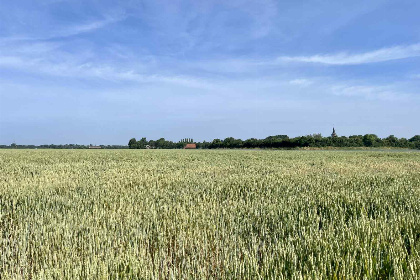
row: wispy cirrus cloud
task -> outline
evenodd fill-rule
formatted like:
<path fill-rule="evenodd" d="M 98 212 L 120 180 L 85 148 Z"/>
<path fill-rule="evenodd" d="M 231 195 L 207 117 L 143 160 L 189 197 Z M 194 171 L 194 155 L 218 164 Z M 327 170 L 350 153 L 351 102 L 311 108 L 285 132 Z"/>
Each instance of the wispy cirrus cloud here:
<path fill-rule="evenodd" d="M 123 69 L 115 66 L 89 63 L 72 63 L 68 61 L 63 61 L 59 63 L 56 63 L 39 59 L 32 59 L 10 56 L 0 56 L 0 67 L 5 67 L 17 69 L 27 72 L 59 77 L 82 79 L 97 79 L 115 82 L 153 83 L 161 83 L 174 84 L 188 87 L 205 89 L 214 88 L 214 85 L 202 79 L 184 75 L 166 75 L 150 73 L 144 74 L 131 69 Z"/>
<path fill-rule="evenodd" d="M 316 63 L 326 64 L 333 65 L 352 65 L 372 63 L 382 62 L 387 61 L 407 58 L 420 56 L 420 43 L 416 44 L 404 45 L 389 47 L 367 52 L 361 53 L 350 53 L 344 52 L 333 54 L 319 54 L 311 56 L 282 56 L 277 58 L 277 62 L 293 62 Z"/>
<path fill-rule="evenodd" d="M 54 39 L 66 38 L 71 36 L 75 36 L 95 31 L 105 27 L 111 24 L 119 22 L 125 19 L 127 16 L 120 16 L 116 17 L 106 17 L 105 19 L 95 20 L 90 21 L 73 25 L 58 27 L 56 29 L 50 30 L 48 34 L 39 34 L 36 36 L 21 35 L 17 35 L 9 37 L 0 38 L 0 42 L 4 42 L 6 43 L 10 42 L 23 41 L 38 41 Z"/>
<path fill-rule="evenodd" d="M 362 81 L 342 81 L 329 77 L 296 77 L 291 79 L 287 76 L 265 77 L 258 76 L 239 79 L 226 79 L 220 78 L 206 79 L 186 74 L 176 74 L 170 75 L 162 73 L 146 71 L 146 74 L 134 68 L 112 65 L 79 61 L 73 61 L 69 58 L 58 63 L 51 61 L 47 58 L 35 59 L 12 56 L 0 56 L 0 67 L 19 69 L 28 73 L 34 73 L 48 76 L 90 80 L 101 80 L 111 82 L 124 83 L 128 82 L 136 84 L 166 84 L 199 89 L 214 90 L 219 93 L 234 92 L 249 93 L 256 89 L 256 84 L 259 90 L 275 91 L 287 93 L 295 93 L 305 95 L 311 95 L 315 92 L 321 94 L 355 98 L 359 99 L 392 101 L 403 100 L 418 100 L 418 96 L 408 89 L 403 89 L 403 84 L 373 84 Z"/>
<path fill-rule="evenodd" d="M 369 100 L 384 100 L 388 101 L 409 100 L 418 100 L 418 97 L 408 92 L 403 91 L 390 85 L 370 85 L 348 84 L 341 84 L 330 85 L 330 92 L 334 95 L 338 96 L 355 97 L 363 98 Z"/>
<path fill-rule="evenodd" d="M 312 84 L 313 82 L 313 81 L 306 79 L 298 78 L 300 79 L 294 79 L 289 81 L 289 83 L 293 85 L 304 86 L 308 86 Z"/>
<path fill-rule="evenodd" d="M 102 20 L 98 20 L 80 24 L 78 25 L 68 27 L 61 30 L 55 34 L 55 37 L 67 37 L 81 34 L 94 31 L 95 30 L 100 29 L 111 24 L 124 20 L 127 16 L 120 16 L 116 17 L 108 17 Z"/>

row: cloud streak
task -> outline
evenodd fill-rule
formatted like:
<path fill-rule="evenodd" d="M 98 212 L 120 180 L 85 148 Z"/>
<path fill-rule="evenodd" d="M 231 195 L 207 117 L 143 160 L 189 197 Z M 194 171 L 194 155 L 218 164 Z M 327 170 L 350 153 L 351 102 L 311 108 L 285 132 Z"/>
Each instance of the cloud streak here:
<path fill-rule="evenodd" d="M 27 72 L 42 74 L 51 76 L 84 79 L 98 79 L 116 82 L 154 83 L 161 83 L 174 84 L 188 87 L 206 89 L 210 89 L 214 88 L 214 85 L 204 80 L 193 77 L 182 75 L 174 75 L 146 74 L 142 74 L 132 70 L 126 70 L 107 65 L 97 65 L 89 63 L 79 64 L 74 64 L 66 62 L 58 63 L 52 63 L 45 61 L 34 59 L 23 59 L 19 57 L 7 56 L 0 56 L 0 67 L 8 67 L 21 70 Z"/>
<path fill-rule="evenodd" d="M 94 21 L 84 24 L 82 24 L 70 27 L 62 30 L 53 36 L 56 37 L 67 37 L 81 34 L 91 32 L 95 30 L 100 29 L 110 24 L 112 24 L 120 21 L 126 18 L 124 17 L 112 17 L 102 20 Z"/>
<path fill-rule="evenodd" d="M 20 41 L 39 41 L 55 39 L 60 39 L 83 34 L 95 31 L 105 27 L 111 24 L 119 22 L 125 19 L 125 15 L 120 17 L 107 17 L 106 19 L 93 21 L 71 26 L 62 27 L 52 31 L 50 34 L 43 36 L 44 35 L 36 36 L 25 36 L 27 35 L 22 36 L 18 35 L 10 37 L 6 37 L 0 38 L 0 42 L 6 43 Z"/>
<path fill-rule="evenodd" d="M 418 99 L 416 96 L 406 92 L 401 92 L 400 90 L 396 89 L 389 85 L 377 86 L 367 85 L 340 84 L 336 85 L 330 85 L 330 92 L 334 95 L 338 96 L 355 97 L 360 97 L 369 100 L 378 100 L 393 101 L 414 100 Z"/>
<path fill-rule="evenodd" d="M 289 80 L 287 76 L 281 77 L 265 77 L 257 76 L 239 79 L 205 79 L 194 76 L 181 74 L 169 75 L 158 73 L 142 73 L 134 69 L 117 67 L 113 65 L 89 63 L 74 63 L 67 61 L 63 61 L 59 63 L 36 59 L 32 59 L 10 56 L 0 56 L 0 67 L 19 69 L 26 72 L 50 76 L 79 79 L 94 80 L 101 80 L 111 82 L 129 82 L 137 84 L 166 84 L 198 89 L 211 90 L 216 94 L 221 93 L 226 94 L 230 92 L 236 92 L 242 94 L 251 93 L 257 90 L 284 92 L 286 95 L 290 93 L 297 93 L 305 95 L 315 92 L 338 96 L 360 98 L 370 100 L 385 100 L 389 101 L 404 100 L 418 100 L 417 96 L 409 91 L 401 90 L 401 85 L 386 84 L 384 85 L 377 85 L 367 84 L 362 81 L 353 81 L 347 82 L 333 79 L 326 77 L 310 78 L 306 77 L 297 77 Z"/>
<path fill-rule="evenodd" d="M 420 42 L 419 44 L 403 45 L 385 48 L 363 53 L 352 54 L 345 52 L 334 54 L 319 54 L 311 56 L 282 56 L 277 58 L 277 62 L 292 62 L 315 63 L 334 65 L 355 65 L 362 64 L 375 63 L 393 60 L 403 59 L 407 58 L 420 56 Z"/>

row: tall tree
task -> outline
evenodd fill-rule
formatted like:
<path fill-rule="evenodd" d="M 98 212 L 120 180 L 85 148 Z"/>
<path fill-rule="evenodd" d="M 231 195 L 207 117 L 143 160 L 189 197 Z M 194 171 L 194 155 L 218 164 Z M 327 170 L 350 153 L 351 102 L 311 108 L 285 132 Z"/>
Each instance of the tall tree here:
<path fill-rule="evenodd" d="M 129 149 L 133 149 L 137 148 L 135 147 L 137 142 L 135 138 L 131 138 L 133 139 L 130 139 L 128 144 L 129 148 Z"/>

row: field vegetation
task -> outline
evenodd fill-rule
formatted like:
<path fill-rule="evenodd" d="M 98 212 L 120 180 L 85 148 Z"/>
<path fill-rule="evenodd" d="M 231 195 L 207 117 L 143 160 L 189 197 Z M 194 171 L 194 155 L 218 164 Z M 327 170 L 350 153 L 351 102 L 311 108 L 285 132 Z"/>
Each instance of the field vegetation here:
<path fill-rule="evenodd" d="M 418 279 L 420 274 L 420 152 L 328 151 L 173 150 L 0 150 L 0 279 L 345 279 Z"/>

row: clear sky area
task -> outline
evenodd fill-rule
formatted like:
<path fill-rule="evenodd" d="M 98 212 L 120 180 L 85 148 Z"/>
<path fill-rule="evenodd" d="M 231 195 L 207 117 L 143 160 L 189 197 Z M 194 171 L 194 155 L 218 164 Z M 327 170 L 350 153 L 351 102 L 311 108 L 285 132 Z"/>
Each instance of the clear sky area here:
<path fill-rule="evenodd" d="M 126 144 L 131 137 L 152 139 L 163 138 L 174 141 L 188 137 L 198 141 L 229 137 L 242 138 L 264 138 L 270 135 L 286 134 L 291 137 L 316 133 L 329 136 L 334 125 L 339 136 L 372 133 L 384 138 L 390 134 L 408 138 L 420 133 L 420 1 L 318 1 L 209 1 L 166 1 L 16 0 L 0 2 L 0 144 L 66 144 Z"/>

